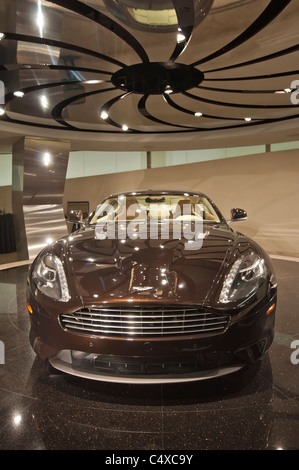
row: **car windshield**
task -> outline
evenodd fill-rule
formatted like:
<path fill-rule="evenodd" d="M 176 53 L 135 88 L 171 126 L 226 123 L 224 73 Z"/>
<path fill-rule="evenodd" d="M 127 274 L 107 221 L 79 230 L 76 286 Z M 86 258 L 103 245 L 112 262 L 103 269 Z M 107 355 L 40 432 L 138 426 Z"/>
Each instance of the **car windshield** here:
<path fill-rule="evenodd" d="M 206 197 L 197 195 L 177 194 L 140 194 L 130 194 L 128 195 L 120 195 L 115 197 L 109 198 L 97 207 L 94 213 L 89 220 L 89 224 L 94 225 L 100 222 L 130 221 L 136 219 L 139 221 L 169 222 L 184 221 L 190 222 L 199 220 L 205 223 L 220 223 L 220 217 L 212 205 Z"/>

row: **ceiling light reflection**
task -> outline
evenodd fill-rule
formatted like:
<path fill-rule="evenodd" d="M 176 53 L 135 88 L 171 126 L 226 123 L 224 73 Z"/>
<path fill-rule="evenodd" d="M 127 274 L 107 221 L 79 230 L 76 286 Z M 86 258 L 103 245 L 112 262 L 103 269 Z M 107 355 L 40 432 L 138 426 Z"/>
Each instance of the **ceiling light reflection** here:
<path fill-rule="evenodd" d="M 43 37 L 43 30 L 45 21 L 44 20 L 44 16 L 42 10 L 42 0 L 38 0 L 38 7 L 36 19 L 36 23 L 39 29 L 40 36 Z"/>
<path fill-rule="evenodd" d="M 24 92 L 20 91 L 16 91 L 12 94 L 14 94 L 14 96 L 19 97 L 20 97 L 20 98 L 24 96 Z"/>
<path fill-rule="evenodd" d="M 5 113 L 5 109 L 2 107 L 0 107 L 0 116 L 3 116 Z"/>
<path fill-rule="evenodd" d="M 49 166 L 49 165 L 51 162 L 51 157 L 50 153 L 46 152 L 45 152 L 43 156 L 43 162 L 45 166 Z"/>
<path fill-rule="evenodd" d="M 83 82 L 86 84 L 98 84 L 103 82 L 102 80 L 98 80 L 94 79 L 96 80 L 87 80 Z"/>
<path fill-rule="evenodd" d="M 40 101 L 41 105 L 44 109 L 48 108 L 49 105 L 47 97 L 44 95 L 43 94 L 40 98 Z"/>
<path fill-rule="evenodd" d="M 20 424 L 22 420 L 22 418 L 20 414 L 16 414 L 15 416 L 14 414 L 13 421 L 16 426 L 20 425 Z"/>
<path fill-rule="evenodd" d="M 1 32 L 0 35 L 0 41 L 5 38 L 5 34 Z"/>

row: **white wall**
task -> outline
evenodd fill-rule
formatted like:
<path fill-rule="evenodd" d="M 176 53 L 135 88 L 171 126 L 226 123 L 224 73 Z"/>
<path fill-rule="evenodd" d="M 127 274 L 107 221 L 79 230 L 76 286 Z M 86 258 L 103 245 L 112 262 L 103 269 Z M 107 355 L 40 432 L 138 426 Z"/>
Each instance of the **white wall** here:
<path fill-rule="evenodd" d="M 67 180 L 64 197 L 64 207 L 66 211 L 67 201 L 89 201 L 91 210 L 107 196 L 112 193 L 142 189 L 180 189 L 190 191 L 202 191 L 211 197 L 226 218 L 230 218 L 230 208 L 239 207 L 248 211 L 248 220 L 242 223 L 235 223 L 233 227 L 243 232 L 257 241 L 271 254 L 299 257 L 299 150 L 284 151 L 270 152 L 254 155 L 208 161 L 197 163 L 110 174 L 110 175 L 81 178 L 79 183 L 77 178 Z"/>
<path fill-rule="evenodd" d="M 12 184 L 12 154 L 1 154 L 0 157 L 0 186 L 11 186 Z"/>
<path fill-rule="evenodd" d="M 68 168 L 66 177 L 67 179 L 98 175 L 111 174 L 120 172 L 131 171 L 146 169 L 147 165 L 147 161 L 146 152 L 109 152 L 87 151 L 75 151 L 70 152 Z M 236 157 L 246 155 L 252 155 L 265 152 L 265 146 L 260 145 L 258 146 L 225 148 L 221 149 L 204 149 L 192 150 L 151 152 L 152 162 L 152 168 L 156 168 L 187 164 Z M 12 154 L 0 154 L 0 187 L 12 185 Z M 299 148 L 299 141 L 274 144 L 271 144 L 271 152 Z"/>
<path fill-rule="evenodd" d="M 146 152 L 105 152 L 80 151 L 76 152 L 70 152 L 68 168 L 66 177 L 67 179 L 80 177 L 115 173 L 120 172 L 137 170 L 146 168 Z"/>
<path fill-rule="evenodd" d="M 231 207 L 238 206 L 248 211 L 248 221 L 234 225 L 260 243 L 270 253 L 274 254 L 299 257 L 299 149 L 299 142 L 272 145 L 272 152 L 237 157 L 233 154 L 242 150 L 225 149 L 197 151 L 162 152 L 154 153 L 156 167 L 146 171 L 146 153 L 96 152 L 72 152 L 66 183 L 64 199 L 64 210 L 68 201 L 89 201 L 91 209 L 106 196 L 114 192 L 138 189 L 192 189 L 205 192 L 213 198 L 226 218 Z M 11 212 L 11 155 L 0 155 L 0 208 L 5 207 L 7 212 Z M 282 147 L 294 147 L 294 150 L 278 150 Z M 206 159 L 197 163 L 189 163 L 194 159 Z M 252 146 L 245 151 L 253 151 Z"/>

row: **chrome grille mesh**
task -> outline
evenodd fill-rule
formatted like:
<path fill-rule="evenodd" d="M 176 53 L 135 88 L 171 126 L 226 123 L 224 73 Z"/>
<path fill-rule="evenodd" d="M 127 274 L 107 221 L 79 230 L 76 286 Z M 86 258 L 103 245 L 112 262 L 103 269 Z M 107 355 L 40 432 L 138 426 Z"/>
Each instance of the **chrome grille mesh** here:
<path fill-rule="evenodd" d="M 193 334 L 206 333 L 215 334 L 223 332 L 227 327 L 229 320 L 229 316 L 203 311 L 197 308 L 189 307 L 137 307 L 94 308 L 84 308 L 69 314 L 62 314 L 60 317 L 61 324 L 66 329 L 74 332 L 108 336 L 129 337 L 179 336 Z"/>

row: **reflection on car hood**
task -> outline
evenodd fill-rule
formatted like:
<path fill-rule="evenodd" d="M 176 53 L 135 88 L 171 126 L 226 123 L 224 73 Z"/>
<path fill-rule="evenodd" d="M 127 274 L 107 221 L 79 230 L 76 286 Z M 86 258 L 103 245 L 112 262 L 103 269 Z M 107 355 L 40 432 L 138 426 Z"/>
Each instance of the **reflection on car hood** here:
<path fill-rule="evenodd" d="M 107 303 L 120 302 L 120 303 L 140 301 L 149 302 L 166 302 L 203 303 L 207 296 L 225 260 L 233 249 L 235 234 L 225 225 L 208 227 L 204 234 L 202 248 L 195 250 L 185 250 L 186 240 L 139 239 L 135 240 L 128 239 L 124 240 L 112 239 L 99 240 L 94 237 L 94 228 L 88 228 L 73 235 L 68 244 L 69 269 L 77 282 L 78 292 L 86 306 Z"/>

